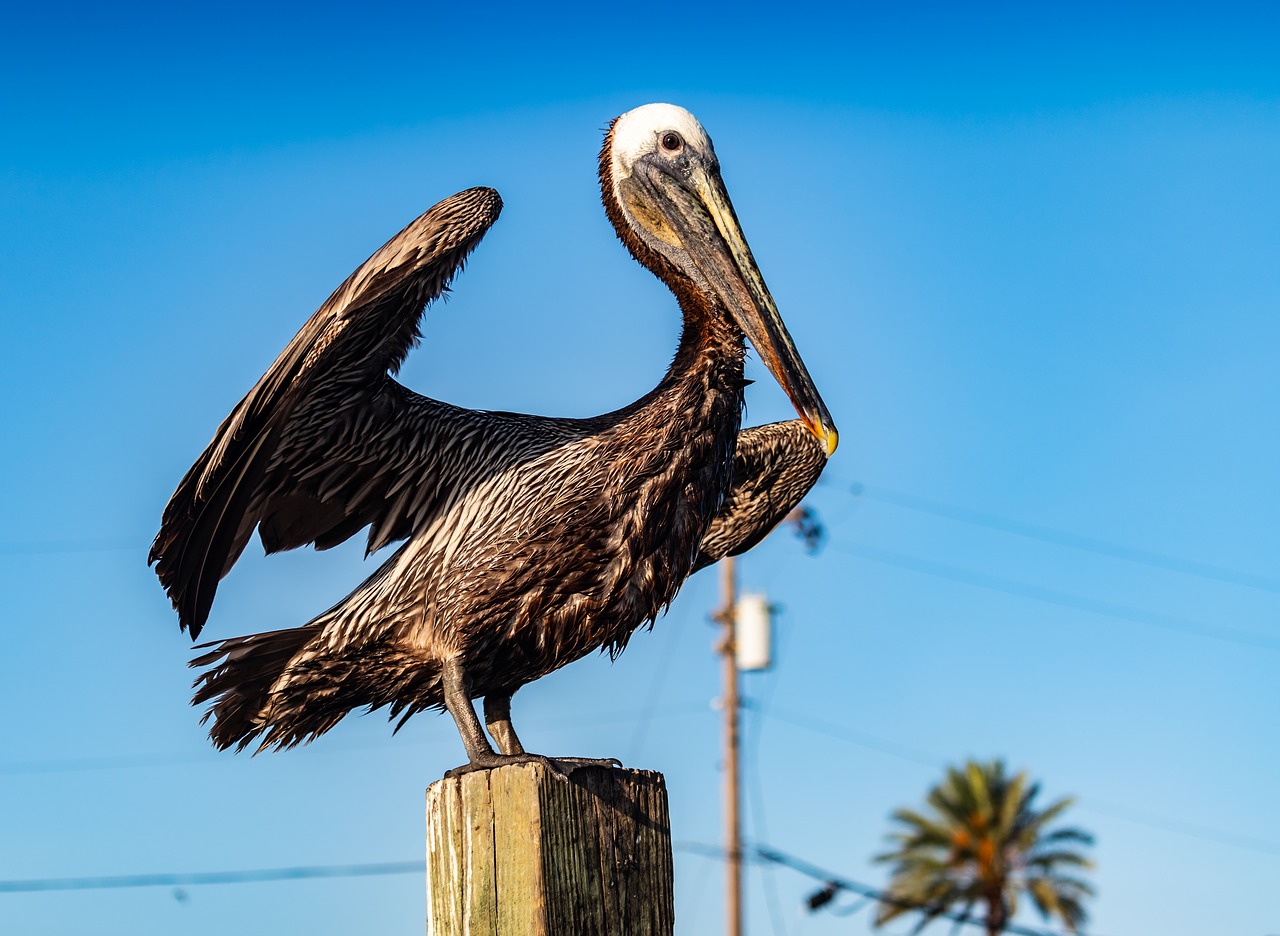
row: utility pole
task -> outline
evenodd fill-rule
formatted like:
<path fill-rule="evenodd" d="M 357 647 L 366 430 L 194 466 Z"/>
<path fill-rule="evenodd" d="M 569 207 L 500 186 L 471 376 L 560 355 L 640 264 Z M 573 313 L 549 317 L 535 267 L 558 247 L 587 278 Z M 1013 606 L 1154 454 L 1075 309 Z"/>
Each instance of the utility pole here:
<path fill-rule="evenodd" d="M 743 854 L 741 836 L 740 671 L 768 669 L 772 664 L 772 611 L 764 595 L 744 595 L 741 609 L 737 592 L 736 559 L 731 556 L 720 559 L 723 606 L 711 616 L 724 633 L 715 650 L 724 657 L 723 669 L 725 686 L 722 700 L 725 723 L 725 774 L 724 799 L 726 878 L 726 936 L 743 936 L 742 878 Z M 811 554 L 823 539 L 823 528 L 811 510 L 798 506 L 786 516 L 784 522 L 793 525 Z M 740 659 L 738 640 L 740 623 L 743 631 L 743 654 Z"/>
<path fill-rule="evenodd" d="M 723 700 L 726 745 L 725 760 L 725 801 L 726 867 L 726 936 L 742 936 L 742 861 L 740 795 L 739 675 L 735 642 L 736 604 L 736 564 L 733 556 L 721 559 L 723 605 L 717 616 L 723 628 L 723 636 L 718 649 L 724 658 L 724 676 L 725 684 Z"/>

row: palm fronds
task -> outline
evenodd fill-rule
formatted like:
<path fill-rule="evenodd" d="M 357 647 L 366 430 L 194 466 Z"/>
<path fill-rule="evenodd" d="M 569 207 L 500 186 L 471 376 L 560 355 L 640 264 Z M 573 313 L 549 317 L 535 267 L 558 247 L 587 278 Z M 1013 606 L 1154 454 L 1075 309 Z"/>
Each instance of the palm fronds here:
<path fill-rule="evenodd" d="M 1070 874 L 1093 866 L 1077 847 L 1093 845 L 1093 836 L 1075 827 L 1048 828 L 1074 801 L 1063 798 L 1038 811 L 1033 804 L 1041 789 L 1022 772 L 1010 776 L 1001 760 L 984 763 L 970 761 L 962 767 L 949 767 L 943 781 L 927 793 L 928 813 L 900 808 L 892 817 L 898 828 L 887 836 L 893 847 L 875 860 L 894 865 L 887 893 L 893 900 L 879 903 L 875 920 L 877 926 L 908 913 L 920 913 L 915 933 L 946 911 L 971 918 L 981 906 L 989 935 L 1001 933 L 1017 911 L 1020 894 L 1026 893 L 1043 918 L 1058 918 L 1072 932 L 1077 932 L 1087 917 L 1083 902 L 1094 893 L 1089 883 Z"/>

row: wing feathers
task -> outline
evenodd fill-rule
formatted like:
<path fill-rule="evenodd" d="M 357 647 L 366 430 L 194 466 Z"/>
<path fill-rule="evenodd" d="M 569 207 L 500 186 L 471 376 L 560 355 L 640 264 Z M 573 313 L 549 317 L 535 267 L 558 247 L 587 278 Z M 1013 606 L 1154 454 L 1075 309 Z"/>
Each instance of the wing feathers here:
<path fill-rule="evenodd" d="M 822 446 L 798 419 L 745 429 L 739 434 L 735 454 L 732 487 L 701 543 L 692 571 L 703 568 L 727 556 L 740 555 L 755 546 L 790 513 L 816 482 L 825 466 L 826 459 Z"/>
<path fill-rule="evenodd" d="M 361 426 L 366 436 L 376 433 L 371 414 L 361 411 L 385 386 L 418 337 L 418 322 L 425 304 L 442 294 L 501 210 L 501 200 L 493 189 L 475 188 L 443 200 L 406 227 L 357 269 L 304 325 L 264 375 L 235 408 L 181 483 L 167 506 L 149 558 L 177 610 L 181 626 L 196 637 L 206 621 L 220 577 L 235 563 L 254 526 L 267 514 L 273 519 L 263 534 L 268 551 L 319 539 L 333 546 L 370 521 L 353 525 L 329 505 L 316 516 L 307 516 L 311 503 L 272 503 L 271 492 L 302 475 L 322 479 L 321 493 L 331 495 L 349 481 L 343 470 L 333 472 L 314 442 L 350 431 L 341 421 Z M 290 446 L 298 435 L 314 444 Z M 311 421 L 300 426 L 298 414 Z"/>

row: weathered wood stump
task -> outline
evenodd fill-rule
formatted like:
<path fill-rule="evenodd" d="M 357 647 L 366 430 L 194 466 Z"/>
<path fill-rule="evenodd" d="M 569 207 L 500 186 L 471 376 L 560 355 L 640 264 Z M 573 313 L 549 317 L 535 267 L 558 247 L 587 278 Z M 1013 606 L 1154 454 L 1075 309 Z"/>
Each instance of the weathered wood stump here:
<path fill-rule="evenodd" d="M 667 795 L 663 776 L 655 772 L 599 768 L 577 769 L 566 784 L 538 763 L 476 772 L 436 782 L 427 791 L 427 935 L 437 936 L 671 936 L 674 927 L 673 872 Z"/>

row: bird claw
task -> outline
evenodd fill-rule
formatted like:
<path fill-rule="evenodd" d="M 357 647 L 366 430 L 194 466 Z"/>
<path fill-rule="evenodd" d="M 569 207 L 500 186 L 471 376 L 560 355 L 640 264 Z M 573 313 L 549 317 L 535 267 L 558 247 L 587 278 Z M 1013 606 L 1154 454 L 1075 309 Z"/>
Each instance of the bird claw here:
<path fill-rule="evenodd" d="M 620 768 L 623 764 L 616 758 L 579 758 L 573 757 L 553 758 L 542 755 L 525 753 L 517 754 L 495 754 L 483 755 L 466 764 L 446 771 L 444 779 L 452 779 L 475 771 L 488 770 L 509 765 L 533 763 L 542 764 L 559 781 L 568 782 L 570 774 L 579 769 L 591 767 Z"/>

